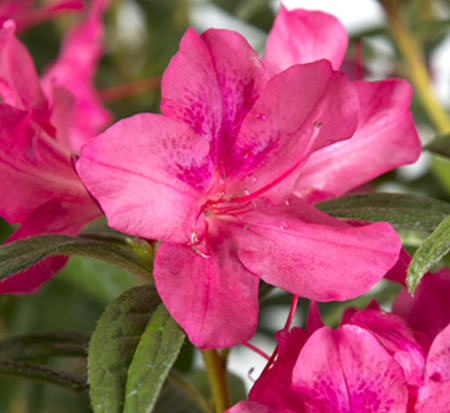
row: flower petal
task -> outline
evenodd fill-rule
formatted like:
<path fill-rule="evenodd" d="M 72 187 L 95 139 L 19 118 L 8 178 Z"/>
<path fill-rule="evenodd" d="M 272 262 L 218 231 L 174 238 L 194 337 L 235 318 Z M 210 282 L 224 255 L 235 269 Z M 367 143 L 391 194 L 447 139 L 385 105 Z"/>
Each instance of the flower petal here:
<path fill-rule="evenodd" d="M 278 356 L 271 368 L 263 373 L 254 384 L 249 393 L 249 399 L 263 403 L 268 406 L 282 408 L 292 408 L 295 406 L 295 412 L 304 412 L 304 404 L 302 400 L 302 394 L 292 390 L 292 375 L 298 359 L 300 351 L 308 339 L 307 333 L 300 328 L 294 327 L 290 331 L 285 329 L 277 332 L 275 336 L 278 342 Z"/>
<path fill-rule="evenodd" d="M 449 325 L 438 334 L 432 344 L 427 358 L 426 367 L 427 376 L 432 380 L 441 382 L 450 380 L 450 325 Z"/>
<path fill-rule="evenodd" d="M 320 301 L 343 300 L 353 298 L 365 292 L 385 275 L 383 274 L 396 263 L 401 246 L 399 237 L 387 223 L 380 223 L 359 227 L 353 227 L 328 216 L 302 201 L 292 199 L 289 206 L 275 206 L 264 208 L 257 208 L 247 215 L 248 227 L 239 234 L 239 258 L 250 271 L 258 275 L 265 281 L 300 296 Z"/>
<path fill-rule="evenodd" d="M 359 106 L 355 90 L 345 76 L 332 70 L 329 62 L 323 60 L 313 63 L 294 66 L 271 78 L 262 91 L 261 96 L 244 120 L 238 137 L 224 164 L 227 180 L 231 177 L 239 184 L 252 193 L 266 186 L 273 187 L 285 195 L 291 188 L 285 188 L 286 177 L 292 180 L 301 172 L 299 166 L 316 150 L 352 136 L 357 124 L 357 114 Z"/>
<path fill-rule="evenodd" d="M 65 102 L 64 96 L 53 91 L 54 88 L 63 88 L 71 93 L 74 97 L 74 110 L 70 117 L 69 125 L 70 133 L 70 148 L 79 154 L 80 148 L 86 141 L 99 133 L 110 123 L 113 115 L 102 105 L 93 85 L 96 68 L 102 52 L 102 40 L 103 30 L 101 18 L 106 4 L 105 0 L 92 0 L 86 17 L 65 36 L 58 58 L 46 70 L 42 80 L 43 87 L 48 97 L 52 97 L 52 105 L 53 109 L 52 120 L 58 131 L 58 135 L 62 133 L 59 122 L 67 123 L 67 114 L 58 113 L 65 110 L 64 104 L 60 110 L 60 98 Z"/>
<path fill-rule="evenodd" d="M 336 330 L 336 341 L 338 345 L 340 358 L 345 379 L 346 387 L 348 392 L 351 412 L 364 412 L 368 411 L 402 413 L 406 411 L 408 391 L 402 369 L 378 342 L 376 338 L 367 331 L 355 326 L 345 325 Z"/>
<path fill-rule="evenodd" d="M 49 123 L 50 115 L 50 110 L 47 102 L 42 92 L 37 74 L 31 57 L 26 49 L 21 42 L 17 40 L 14 34 L 15 30 L 15 24 L 11 19 L 5 22 L 0 30 L 0 95 L 3 102 L 23 110 L 31 110 L 33 119 L 42 126 L 49 132 L 52 129 Z"/>
<path fill-rule="evenodd" d="M 322 59 L 328 59 L 332 64 L 334 69 L 338 70 L 344 57 L 348 41 L 348 37 L 344 27 L 334 16 L 318 11 L 310 11 L 299 9 L 288 11 L 283 5 L 279 11 L 268 37 L 263 62 L 275 73 L 281 71 L 294 64 L 301 63 L 306 63 Z"/>
<path fill-rule="evenodd" d="M 77 168 L 80 178 L 100 204 L 108 219 L 109 226 L 132 235 L 172 242 L 189 242 L 192 232 L 192 225 L 198 213 L 200 196 L 212 185 L 213 169 L 208 159 L 209 146 L 206 140 L 192 131 L 190 127 L 180 122 L 154 114 L 139 114 L 130 118 L 119 121 L 97 138 L 87 143 L 82 149 L 81 157 L 77 163 Z"/>
<path fill-rule="evenodd" d="M 358 327 L 345 325 L 334 331 L 327 327 L 317 330 L 302 348 L 293 373 L 291 389 L 302 393 L 307 411 L 338 411 L 343 413 L 372 411 L 381 412 L 402 412 L 406 411 L 407 395 L 407 387 L 400 367 L 369 332 Z"/>
<path fill-rule="evenodd" d="M 378 310 L 365 310 L 356 312 L 348 321 L 348 324 L 357 325 L 371 332 L 381 343 L 391 355 L 395 357 L 398 363 L 402 366 L 404 373 L 409 385 L 418 387 L 423 384 L 423 376 L 425 365 L 425 350 L 416 340 L 407 323 L 401 318 L 395 315 Z"/>
<path fill-rule="evenodd" d="M 448 411 L 450 403 L 450 381 L 441 383 L 429 382 L 424 386 L 419 389 L 419 392 L 416 405 L 414 407 L 414 413 L 431 413 L 444 412 Z"/>
<path fill-rule="evenodd" d="M 409 108 L 412 93 L 411 88 L 404 80 L 396 79 L 391 79 L 384 81 L 372 83 L 368 82 L 353 82 L 357 90 L 361 105 L 360 119 L 357 131 L 351 139 L 334 144 L 314 153 L 303 168 L 300 176 L 295 186 L 297 195 L 311 202 L 317 202 L 325 199 L 339 196 L 360 185 L 398 166 L 414 162 L 420 155 L 420 143 Z"/>
<path fill-rule="evenodd" d="M 164 115 L 180 120 L 188 124 L 198 133 L 206 137 L 211 143 L 212 160 L 216 163 L 220 163 L 238 132 L 243 119 L 258 97 L 260 88 L 267 80 L 269 75 L 263 67 L 256 53 L 242 36 L 235 32 L 211 29 L 200 36 L 190 28 L 181 40 L 179 52 L 173 57 L 163 76 L 161 110 Z"/>
<path fill-rule="evenodd" d="M 34 209 L 54 198 L 61 198 L 62 200 L 78 202 L 79 199 L 89 199 L 89 196 L 72 168 L 69 153 L 59 146 L 57 142 L 47 134 L 34 122 L 30 119 L 31 114 L 6 104 L 0 104 L 0 173 L 2 177 L 0 181 L 0 190 L 5 196 L 0 206 L 0 214 L 11 223 L 23 222 Z"/>
<path fill-rule="evenodd" d="M 162 243 L 158 249 L 155 261 L 154 276 L 157 289 L 163 301 L 174 318 L 185 330 L 193 344 L 200 348 L 224 348 L 248 341 L 254 333 L 257 324 L 258 304 L 257 296 L 259 279 L 244 268 L 238 259 L 235 242 L 224 230 L 215 237 L 210 237 L 211 256 L 204 257 L 193 251 L 191 247 L 179 244 Z"/>

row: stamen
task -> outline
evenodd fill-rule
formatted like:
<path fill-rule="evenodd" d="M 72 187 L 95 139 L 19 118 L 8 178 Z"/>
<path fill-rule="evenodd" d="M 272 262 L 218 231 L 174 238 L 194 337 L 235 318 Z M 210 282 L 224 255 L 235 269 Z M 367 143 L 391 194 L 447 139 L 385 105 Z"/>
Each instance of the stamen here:
<path fill-rule="evenodd" d="M 255 346 L 247 342 L 248 343 L 243 343 L 243 345 L 256 353 L 267 360 L 269 360 L 269 356 L 264 352 Z"/>
<path fill-rule="evenodd" d="M 294 165 L 273 181 L 267 185 L 261 188 L 250 195 L 237 199 L 233 202 L 247 202 L 252 200 L 256 198 L 276 185 L 282 181 L 294 171 L 300 164 L 302 162 L 313 146 L 318 136 L 323 125 L 322 121 L 315 121 L 313 124 L 314 127 L 312 135 L 307 145 L 300 156 L 298 160 Z M 237 196 L 240 196 L 239 192 Z"/>
<path fill-rule="evenodd" d="M 251 376 L 255 369 L 254 368 L 253 366 L 248 372 L 247 376 L 249 380 L 253 383 L 255 382 L 255 379 Z"/>
<path fill-rule="evenodd" d="M 295 312 L 298 302 L 298 296 L 294 295 L 293 296 L 289 314 L 285 324 L 284 329 L 289 329 L 291 325 Z"/>

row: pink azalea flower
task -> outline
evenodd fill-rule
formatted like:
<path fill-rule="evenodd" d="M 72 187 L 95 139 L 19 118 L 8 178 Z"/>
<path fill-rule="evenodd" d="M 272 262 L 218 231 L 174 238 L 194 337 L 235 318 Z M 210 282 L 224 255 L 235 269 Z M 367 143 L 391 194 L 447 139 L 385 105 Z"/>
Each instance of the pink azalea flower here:
<path fill-rule="evenodd" d="M 276 73 L 271 62 L 270 51 L 280 45 L 268 43 L 264 64 L 241 36 L 232 32 L 211 29 L 200 35 L 189 29 L 182 39 L 179 50 L 163 75 L 161 115 L 142 114 L 120 121 L 96 139 L 85 145 L 77 167 L 81 179 L 101 205 L 112 227 L 130 234 L 162 241 L 155 259 L 154 275 L 157 289 L 173 317 L 183 326 L 192 342 L 199 347 L 225 347 L 249 340 L 256 326 L 258 306 L 257 293 L 259 278 L 299 295 L 318 300 L 341 300 L 356 296 L 368 290 L 397 260 L 400 243 L 392 228 L 384 223 L 355 227 L 327 216 L 307 203 L 308 199 L 299 188 L 302 174 L 314 155 L 347 140 L 350 149 L 360 116 L 363 120 L 356 133 L 365 128 L 377 136 L 367 136 L 367 145 L 379 151 L 384 144 L 392 152 L 391 133 L 377 134 L 370 129 L 378 118 L 388 122 L 389 130 L 399 127 L 409 163 L 417 158 L 419 149 L 418 138 L 408 111 L 410 88 L 400 81 L 388 82 L 390 90 L 402 96 L 373 103 L 358 99 L 358 87 L 352 84 L 326 60 L 293 65 Z M 364 145 L 357 142 L 365 138 L 358 135 L 351 161 L 355 171 L 372 169 L 371 174 L 361 173 L 364 179 L 393 167 L 390 157 L 372 168 Z M 361 85 L 373 95 L 382 86 Z M 345 179 L 347 168 L 334 168 Z M 332 188 L 323 183 L 321 192 L 332 192 Z M 293 43 L 297 34 L 293 31 L 287 41 Z M 333 173 L 325 178 L 335 181 Z M 391 111 L 399 115 L 392 119 Z M 341 193 L 344 184 L 337 185 Z"/>
<path fill-rule="evenodd" d="M 99 41 L 101 34 L 100 20 L 105 1 L 93 1 L 85 20 L 70 33 L 63 46 L 61 61 L 56 61 L 43 83 L 39 79 L 30 56 L 25 48 L 14 36 L 15 27 L 13 21 L 7 21 L 0 30 L 0 93 L 3 102 L 0 106 L 0 172 L 3 178 L 0 184 L 1 192 L 7 195 L 0 205 L 0 215 L 9 222 L 22 224 L 6 242 L 35 235 L 57 233 L 71 235 L 76 235 L 83 225 L 102 214 L 80 182 L 72 166 L 71 155 L 78 152 L 80 144 L 104 128 L 109 120 L 104 109 L 94 105 L 92 82 L 93 73 L 100 51 Z M 54 257 L 46 259 L 29 269 L 0 282 L 0 293 L 28 293 L 34 291 L 64 265 L 66 257 Z M 70 73 L 67 67 L 67 54 L 79 55 L 81 51 L 87 54 Z M 79 117 L 87 110 L 99 113 L 86 118 L 84 134 L 81 140 L 77 124 Z M 103 115 L 103 123 L 97 121 Z"/>
<path fill-rule="evenodd" d="M 400 245 L 392 229 L 384 223 L 354 227 L 326 216 L 306 203 L 305 191 L 297 190 L 303 172 L 315 154 L 334 147 L 359 133 L 354 152 L 362 157 L 352 156 L 353 168 L 383 172 L 392 167 L 391 159 L 381 166 L 370 167 L 365 157 L 367 153 L 360 130 L 369 131 L 366 144 L 379 152 L 384 144 L 392 150 L 392 132 L 380 135 L 372 131 L 374 120 L 390 121 L 389 130 L 399 127 L 407 133 L 401 133 L 409 163 L 417 158 L 419 147 L 417 136 L 408 110 L 410 90 L 405 83 L 388 81 L 390 90 L 401 96 L 397 99 L 373 103 L 357 100 L 358 88 L 351 84 L 325 60 L 293 65 L 277 73 L 271 64 L 270 51 L 279 47 L 280 40 L 267 46 L 265 59 L 269 71 L 241 36 L 227 31 L 210 30 L 199 36 L 190 29 L 181 41 L 180 49 L 163 76 L 161 109 L 164 115 L 141 114 L 119 122 L 99 137 L 85 146 L 77 166 L 81 179 L 100 203 L 112 227 L 131 234 L 162 241 L 155 260 L 154 277 L 160 295 L 174 317 L 186 330 L 192 342 L 200 347 L 223 347 L 246 341 L 255 330 L 257 313 L 257 289 L 259 277 L 296 294 L 319 300 L 340 300 L 357 296 L 371 287 L 396 261 Z M 345 178 L 348 169 L 335 167 L 335 173 Z M 381 86 L 361 86 L 373 95 Z M 364 120 L 354 132 L 360 115 Z M 295 30 L 288 41 L 295 43 Z M 292 197 L 293 191 L 304 199 Z M 399 115 L 391 119 L 391 110 Z M 362 171 L 363 179 L 371 178 Z M 277 33 L 277 22 L 272 32 Z"/>
<path fill-rule="evenodd" d="M 438 334 L 430 347 L 423 335 L 411 329 L 401 317 L 378 310 L 358 311 L 336 330 L 324 327 L 317 320 L 305 330 L 294 328 L 290 331 L 282 330 L 276 334 L 278 342 L 278 357 L 272 367 L 261 375 L 250 391 L 249 400 L 241 402 L 226 412 L 230 413 L 246 413 L 255 411 L 304 413 L 323 412 L 377 412 L 426 413 L 447 411 L 450 400 L 450 325 Z"/>
<path fill-rule="evenodd" d="M 276 334 L 278 342 L 278 357 L 273 366 L 256 381 L 249 394 L 249 400 L 239 403 L 226 412 L 230 413 L 245 413 L 257 411 L 257 406 L 264 407 L 267 412 L 276 413 L 288 412 L 297 413 L 330 412 L 348 413 L 369 412 L 390 412 L 405 413 L 408 401 L 408 387 L 401 367 L 370 331 L 353 324 L 346 324 L 333 331 L 330 327 L 320 327 L 309 336 L 302 330 L 294 327 L 290 332 L 283 330 Z"/>
<path fill-rule="evenodd" d="M 421 413 L 444 412 L 448 410 L 450 399 L 450 324 L 446 326 L 441 332 L 436 335 L 430 346 L 427 338 L 422 332 L 413 330 L 401 317 L 379 311 L 367 310 L 356 313 L 348 322 L 369 330 L 387 350 L 401 366 L 408 385 L 408 404 L 407 413 Z"/>
<path fill-rule="evenodd" d="M 83 2 L 80 0 L 55 0 L 38 9 L 33 7 L 34 0 L 0 0 L 0 25 L 4 23 L 7 20 L 11 19 L 15 21 L 17 30 L 20 31 L 25 29 L 35 24 L 40 23 L 51 18 L 57 14 L 64 12 L 75 10 L 80 10 L 83 6 Z"/>

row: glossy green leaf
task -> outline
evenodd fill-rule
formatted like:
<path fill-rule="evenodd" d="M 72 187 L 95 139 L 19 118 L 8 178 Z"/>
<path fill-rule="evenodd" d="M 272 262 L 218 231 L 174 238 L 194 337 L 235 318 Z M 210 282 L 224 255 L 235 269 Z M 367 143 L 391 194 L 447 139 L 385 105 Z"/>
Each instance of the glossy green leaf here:
<path fill-rule="evenodd" d="M 172 318 L 163 304 L 160 304 L 152 316 L 139 343 L 129 369 L 126 390 L 124 413 L 143 413 L 152 411 L 159 394 L 173 364 L 178 355 L 184 340 L 185 334 L 176 322 Z"/>
<path fill-rule="evenodd" d="M 91 388 L 91 399 L 94 412 L 99 413 L 119 413 L 123 411 L 128 374 L 128 370 L 132 361 L 139 343 L 153 313 L 162 302 L 153 286 L 140 286 L 131 289 L 122 294 L 109 305 L 100 319 L 89 346 L 88 359 L 89 381 Z"/>
<path fill-rule="evenodd" d="M 409 290 L 412 295 L 413 293 L 423 275 L 437 262 L 450 250 L 450 217 L 447 217 L 423 243 L 413 256 L 412 260 L 408 269 L 406 282 Z"/>
<path fill-rule="evenodd" d="M 5 278 L 29 267 L 45 257 L 59 255 L 80 255 L 95 258 L 118 265 L 134 273 L 148 277 L 151 273 L 151 267 L 148 261 L 142 259 L 131 252 L 130 250 L 107 242 L 80 237 L 73 237 L 62 235 L 43 235 L 19 240 L 0 247 L 0 279 Z"/>
<path fill-rule="evenodd" d="M 0 359 L 0 375 L 21 377 L 44 382 L 61 386 L 76 392 L 87 393 L 88 391 L 88 386 L 83 378 L 78 377 L 59 371 L 35 364 L 21 361 L 5 360 Z"/>
<path fill-rule="evenodd" d="M 74 356 L 83 357 L 87 355 L 87 348 L 90 336 L 87 332 L 79 331 L 54 331 L 52 332 L 45 332 L 15 336 L 0 340 L 0 359 L 21 360 L 31 360 L 56 356 Z"/>
<path fill-rule="evenodd" d="M 439 224 L 444 219 L 450 214 L 450 205 L 449 203 L 431 198 L 408 194 L 380 193 L 363 194 L 349 195 L 316 204 L 316 207 L 330 215 L 343 220 L 359 220 L 373 222 L 383 221 L 388 222 L 396 229 L 403 229 L 433 231 Z"/>

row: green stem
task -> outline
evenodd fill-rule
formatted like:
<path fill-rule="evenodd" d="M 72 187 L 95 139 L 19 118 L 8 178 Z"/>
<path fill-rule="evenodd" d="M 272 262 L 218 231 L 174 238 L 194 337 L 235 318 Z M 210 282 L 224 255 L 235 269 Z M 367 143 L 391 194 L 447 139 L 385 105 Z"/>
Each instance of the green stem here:
<path fill-rule="evenodd" d="M 431 86 L 431 81 L 422 51 L 417 43 L 413 34 L 407 25 L 402 15 L 401 8 L 401 1 L 397 0 L 380 0 L 385 10 L 392 35 L 401 56 L 405 64 L 406 73 L 414 88 L 420 98 L 424 108 L 433 124 L 440 133 L 444 134 L 450 132 L 450 118 L 435 96 Z"/>
<path fill-rule="evenodd" d="M 230 405 L 228 387 L 226 377 L 226 368 L 217 350 L 213 349 L 203 350 L 202 353 L 207 372 L 214 401 L 216 413 L 220 413 L 228 409 Z"/>

